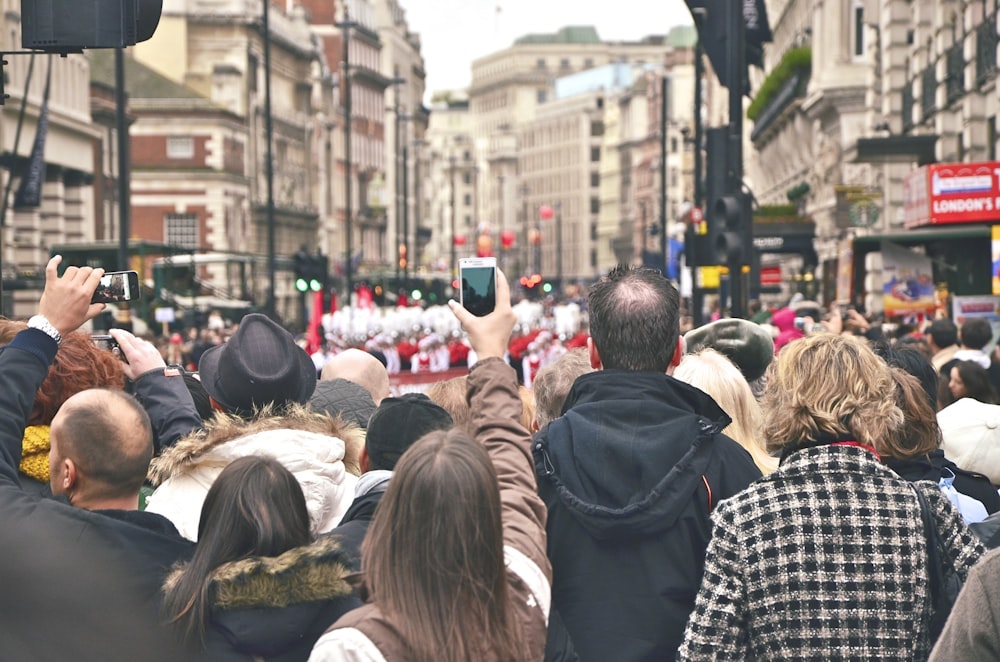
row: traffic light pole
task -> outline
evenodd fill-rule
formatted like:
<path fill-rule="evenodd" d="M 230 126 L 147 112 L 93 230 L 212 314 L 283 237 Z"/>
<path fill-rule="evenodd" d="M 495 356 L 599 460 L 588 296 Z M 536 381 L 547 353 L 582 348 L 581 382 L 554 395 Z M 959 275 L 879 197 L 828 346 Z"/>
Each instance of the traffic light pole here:
<path fill-rule="evenodd" d="M 700 37 L 695 46 L 694 116 L 694 139 L 695 143 L 694 164 L 694 207 L 704 210 L 703 154 L 704 144 L 704 128 L 702 118 L 703 88 L 702 83 L 705 75 L 703 46 Z M 700 326 L 705 323 L 703 311 L 704 301 L 704 292 L 697 279 L 697 270 L 701 265 L 702 256 L 698 255 L 696 249 L 696 230 L 694 222 L 689 222 L 687 227 L 686 246 L 688 246 L 687 261 L 691 276 L 691 305 L 692 321 L 695 327 Z"/>
<path fill-rule="evenodd" d="M 742 97 L 746 88 L 745 35 L 745 20 L 743 14 L 744 0 L 726 0 L 726 21 L 728 29 L 727 48 L 727 77 L 729 81 L 729 135 L 727 154 L 727 194 L 742 200 L 743 176 L 743 110 Z M 743 246 L 740 259 L 729 261 L 729 276 L 731 300 L 731 316 L 745 318 L 748 314 L 749 275 L 743 273 L 743 263 L 749 264 L 753 246 Z M 740 222 L 748 225 L 753 222 L 751 218 L 741 218 Z"/>

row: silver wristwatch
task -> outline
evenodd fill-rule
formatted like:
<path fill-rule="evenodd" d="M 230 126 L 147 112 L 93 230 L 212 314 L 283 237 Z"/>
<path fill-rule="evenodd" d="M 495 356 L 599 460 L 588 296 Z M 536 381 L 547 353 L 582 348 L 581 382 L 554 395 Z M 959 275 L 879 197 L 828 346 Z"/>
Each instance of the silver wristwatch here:
<path fill-rule="evenodd" d="M 41 315 L 34 315 L 27 321 L 27 326 L 41 331 L 53 339 L 58 344 L 62 342 L 62 337 L 59 331 L 51 324 L 47 318 Z"/>

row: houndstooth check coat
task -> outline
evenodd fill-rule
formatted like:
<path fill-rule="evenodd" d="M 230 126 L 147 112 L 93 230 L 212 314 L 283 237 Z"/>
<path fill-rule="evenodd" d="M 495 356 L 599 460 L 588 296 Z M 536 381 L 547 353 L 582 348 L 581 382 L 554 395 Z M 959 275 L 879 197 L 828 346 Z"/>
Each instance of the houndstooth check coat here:
<path fill-rule="evenodd" d="M 713 534 L 707 552 L 703 581 L 678 654 L 678 660 L 925 660 L 931 651 L 927 627 L 930 614 L 927 550 L 919 503 L 913 488 L 922 489 L 953 563 L 962 580 L 985 550 L 938 487 L 931 482 L 909 483 L 880 463 L 875 455 L 858 446 L 824 446 L 803 449 L 787 456 L 778 470 L 721 503 L 713 514 Z"/>

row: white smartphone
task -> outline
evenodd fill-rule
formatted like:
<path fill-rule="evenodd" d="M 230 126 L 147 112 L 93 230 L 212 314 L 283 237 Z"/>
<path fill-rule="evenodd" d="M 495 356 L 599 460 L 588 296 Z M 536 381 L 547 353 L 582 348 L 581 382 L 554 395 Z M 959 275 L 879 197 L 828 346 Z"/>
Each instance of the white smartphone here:
<path fill-rule="evenodd" d="M 460 303 L 475 316 L 485 316 L 494 311 L 496 304 L 496 284 L 497 278 L 495 257 L 485 257 L 483 258 L 463 258 L 459 260 L 460 294 Z"/>

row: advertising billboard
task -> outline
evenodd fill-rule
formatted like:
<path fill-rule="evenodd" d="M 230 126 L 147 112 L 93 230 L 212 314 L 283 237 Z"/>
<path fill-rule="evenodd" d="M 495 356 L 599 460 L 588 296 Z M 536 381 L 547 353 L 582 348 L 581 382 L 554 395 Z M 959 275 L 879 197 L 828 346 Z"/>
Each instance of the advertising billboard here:
<path fill-rule="evenodd" d="M 937 164 L 924 166 L 913 171 L 904 180 L 903 193 L 904 221 L 907 228 L 955 224 L 1000 221 L 1000 162 Z"/>

